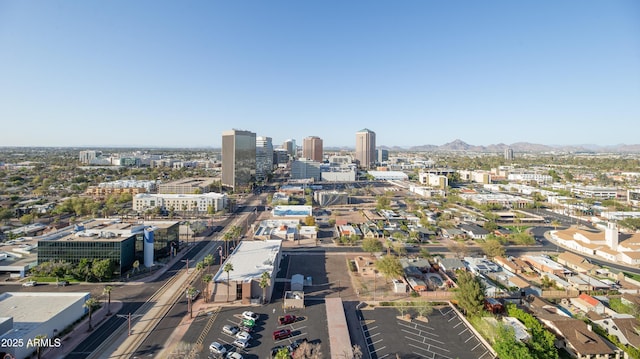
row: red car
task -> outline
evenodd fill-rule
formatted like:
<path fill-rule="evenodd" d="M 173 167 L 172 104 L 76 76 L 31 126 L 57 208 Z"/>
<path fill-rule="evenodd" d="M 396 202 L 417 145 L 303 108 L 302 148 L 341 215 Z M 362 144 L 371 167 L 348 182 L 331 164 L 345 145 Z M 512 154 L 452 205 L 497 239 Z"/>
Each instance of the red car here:
<path fill-rule="evenodd" d="M 291 336 L 291 330 L 287 329 L 282 329 L 273 332 L 273 339 L 275 340 L 279 340 L 287 338 Z"/>
<path fill-rule="evenodd" d="M 290 324 L 295 322 L 297 318 L 295 315 L 291 315 L 287 314 L 288 315 L 278 317 L 278 321 L 279 325 L 283 325 Z"/>

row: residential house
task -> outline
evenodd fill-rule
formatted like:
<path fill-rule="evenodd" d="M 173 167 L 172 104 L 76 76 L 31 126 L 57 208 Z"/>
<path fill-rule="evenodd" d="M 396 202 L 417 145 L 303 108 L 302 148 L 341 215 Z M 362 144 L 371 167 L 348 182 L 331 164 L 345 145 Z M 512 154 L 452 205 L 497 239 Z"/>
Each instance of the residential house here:
<path fill-rule="evenodd" d="M 439 258 L 438 261 L 439 266 L 441 270 L 446 271 L 454 271 L 460 269 L 466 269 L 466 267 L 463 262 L 459 259 L 455 258 Z"/>
<path fill-rule="evenodd" d="M 542 273 L 551 273 L 560 276 L 562 276 L 570 272 L 560 264 L 556 262 L 545 256 L 535 255 L 528 255 L 524 257 L 524 260 L 534 268 L 537 272 Z"/>
<path fill-rule="evenodd" d="M 459 226 L 460 230 L 466 234 L 471 238 L 476 240 L 481 239 L 486 239 L 489 233 L 487 230 L 477 225 L 473 224 L 460 224 Z"/>
<path fill-rule="evenodd" d="M 598 314 L 604 314 L 605 310 L 605 306 L 600 301 L 593 297 L 583 293 L 576 298 L 570 298 L 571 303 L 582 311 L 586 313 L 592 311 Z"/>
<path fill-rule="evenodd" d="M 579 359 L 620 359 L 624 358 L 624 352 L 611 343 L 594 332 L 591 326 L 580 320 L 556 315 L 539 318 L 550 330 L 556 334 L 557 339 L 555 344 L 557 348 L 566 350 L 572 357 Z"/>
<path fill-rule="evenodd" d="M 640 327 L 640 322 L 635 318 L 632 317 L 628 318 L 607 318 L 595 321 L 593 322 L 603 328 L 609 335 L 614 335 L 623 344 L 632 346 L 637 349 L 640 349 L 640 335 L 638 331 Z"/>
<path fill-rule="evenodd" d="M 599 267 L 589 262 L 589 260 L 579 255 L 575 254 L 571 252 L 564 252 L 559 254 L 557 258 L 557 262 L 577 272 L 584 273 L 592 273 Z"/>

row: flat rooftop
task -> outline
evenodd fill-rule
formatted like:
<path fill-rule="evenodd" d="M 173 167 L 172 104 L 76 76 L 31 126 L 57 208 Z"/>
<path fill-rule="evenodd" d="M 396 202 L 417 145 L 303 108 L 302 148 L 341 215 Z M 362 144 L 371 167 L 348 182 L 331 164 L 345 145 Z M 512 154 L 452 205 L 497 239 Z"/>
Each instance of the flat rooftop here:
<path fill-rule="evenodd" d="M 225 263 L 231 263 L 233 266 L 233 270 L 229 272 L 229 281 L 248 281 L 254 278 L 259 278 L 264 271 L 271 273 L 273 272 L 275 261 L 281 249 L 282 240 L 266 240 L 264 241 L 241 241 Z M 227 273 L 223 271 L 223 264 L 214 277 L 214 282 L 223 282 L 227 281 Z"/>
<path fill-rule="evenodd" d="M 43 292 L 7 292 L 0 294 L 0 312 L 2 317 L 12 317 L 14 330 L 11 334 L 11 337 L 20 337 L 36 328 L 42 323 L 48 321 L 79 300 L 89 297 L 90 292 L 67 292 L 63 293 Z"/>

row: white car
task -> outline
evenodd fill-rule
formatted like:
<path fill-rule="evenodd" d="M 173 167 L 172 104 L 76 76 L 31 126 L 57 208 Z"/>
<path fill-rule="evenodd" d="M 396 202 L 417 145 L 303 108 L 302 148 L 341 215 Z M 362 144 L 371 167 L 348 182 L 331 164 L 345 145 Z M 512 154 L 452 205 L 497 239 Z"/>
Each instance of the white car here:
<path fill-rule="evenodd" d="M 231 325 L 224 325 L 222 329 L 222 332 L 229 335 L 234 336 L 239 333 L 239 329 L 237 326 Z"/>
<path fill-rule="evenodd" d="M 226 359 L 243 359 L 243 357 L 240 353 L 236 352 L 230 352 L 226 355 Z"/>
<path fill-rule="evenodd" d="M 251 311 L 244 311 L 242 314 L 242 318 L 245 319 L 250 320 L 257 321 L 259 315 Z"/>
<path fill-rule="evenodd" d="M 30 281 L 28 281 L 22 284 L 22 286 L 27 287 L 32 287 L 37 285 L 37 282 L 32 280 Z"/>
<path fill-rule="evenodd" d="M 244 331 L 240 331 L 235 335 L 237 339 L 250 340 L 252 337 L 248 332 Z"/>
<path fill-rule="evenodd" d="M 226 349 L 223 345 L 218 342 L 212 342 L 209 347 L 211 353 L 218 354 L 224 354 L 226 353 Z"/>
<path fill-rule="evenodd" d="M 244 349 L 246 349 L 249 345 L 249 340 L 247 339 L 236 339 L 232 344 L 237 347 Z"/>

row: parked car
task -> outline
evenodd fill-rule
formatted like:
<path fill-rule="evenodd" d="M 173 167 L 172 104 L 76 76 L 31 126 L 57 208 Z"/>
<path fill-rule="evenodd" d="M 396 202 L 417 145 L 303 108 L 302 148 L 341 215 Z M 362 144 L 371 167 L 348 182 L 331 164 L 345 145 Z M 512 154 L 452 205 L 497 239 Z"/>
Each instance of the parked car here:
<path fill-rule="evenodd" d="M 243 359 L 243 357 L 240 353 L 236 352 L 230 352 L 226 354 L 226 359 Z"/>
<path fill-rule="evenodd" d="M 230 325 L 224 325 L 222 329 L 222 332 L 229 335 L 234 336 L 240 331 L 240 328 L 236 327 L 238 326 Z"/>
<path fill-rule="evenodd" d="M 257 321 L 257 320 L 259 316 L 257 313 L 250 311 L 244 311 L 242 314 L 242 318 L 245 319 L 250 320 Z"/>
<path fill-rule="evenodd" d="M 248 347 L 249 345 L 249 339 L 236 339 L 232 344 L 237 347 L 244 349 Z"/>
<path fill-rule="evenodd" d="M 251 333 L 255 331 L 255 326 L 241 326 L 240 325 L 239 330 L 242 331 L 246 332 Z"/>
<path fill-rule="evenodd" d="M 61 281 L 56 282 L 56 284 L 59 288 L 60 286 L 64 287 L 68 285 L 69 285 L 69 281 L 63 280 Z"/>
<path fill-rule="evenodd" d="M 243 319 L 241 323 L 242 326 L 249 327 L 253 328 L 256 324 L 254 320 L 248 319 Z"/>
<path fill-rule="evenodd" d="M 250 340 L 252 337 L 249 332 L 244 331 L 240 331 L 234 336 L 238 339 L 243 339 Z"/>
<path fill-rule="evenodd" d="M 275 340 L 279 340 L 287 338 L 291 336 L 291 330 L 289 329 L 279 329 L 281 330 L 274 331 L 272 335 L 273 339 Z"/>
<path fill-rule="evenodd" d="M 293 323 L 297 320 L 297 316 L 288 314 L 283 316 L 278 317 L 278 321 L 279 325 L 284 325 Z"/>
<path fill-rule="evenodd" d="M 37 282 L 33 280 L 29 280 L 31 281 L 28 281 L 22 284 L 23 287 L 32 287 L 37 285 Z"/>
<path fill-rule="evenodd" d="M 209 347 L 211 353 L 216 354 L 225 354 L 227 351 L 225 347 L 221 344 L 218 342 L 212 342 Z"/>

